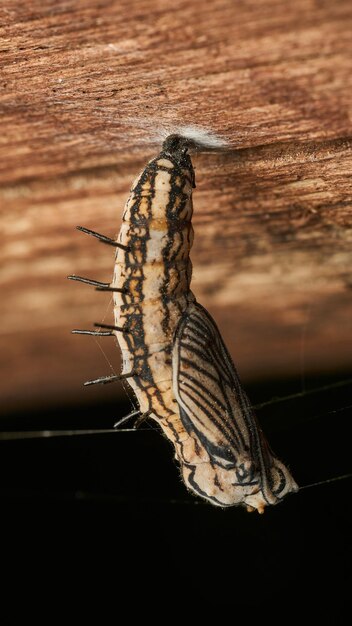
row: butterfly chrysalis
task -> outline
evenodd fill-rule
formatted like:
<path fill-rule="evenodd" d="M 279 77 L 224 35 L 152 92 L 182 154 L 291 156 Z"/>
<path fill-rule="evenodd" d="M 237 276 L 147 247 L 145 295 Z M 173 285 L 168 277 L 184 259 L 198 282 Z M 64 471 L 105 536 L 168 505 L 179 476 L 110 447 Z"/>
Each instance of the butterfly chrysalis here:
<path fill-rule="evenodd" d="M 184 482 L 191 491 L 215 505 L 225 507 L 241 504 L 263 513 L 265 505 L 278 503 L 285 495 L 298 489 L 288 469 L 272 452 L 258 424 L 250 403 L 242 387 L 231 357 L 211 316 L 197 301 L 190 288 L 192 267 L 189 255 L 193 240 L 192 215 L 192 193 L 196 182 L 189 152 L 189 139 L 179 135 L 170 135 L 163 143 L 160 154 L 149 162 L 133 184 L 123 215 L 121 228 L 116 241 L 87 229 L 79 228 L 116 248 L 115 272 L 111 283 L 100 283 L 74 276 L 70 278 L 92 283 L 97 289 L 113 292 L 115 324 L 98 331 L 80 331 L 100 335 L 116 335 L 122 353 L 123 367 L 121 376 L 99 378 L 86 384 L 127 379 L 139 402 L 140 411 L 134 413 L 138 423 L 148 418 L 155 420 L 174 446 Z"/>

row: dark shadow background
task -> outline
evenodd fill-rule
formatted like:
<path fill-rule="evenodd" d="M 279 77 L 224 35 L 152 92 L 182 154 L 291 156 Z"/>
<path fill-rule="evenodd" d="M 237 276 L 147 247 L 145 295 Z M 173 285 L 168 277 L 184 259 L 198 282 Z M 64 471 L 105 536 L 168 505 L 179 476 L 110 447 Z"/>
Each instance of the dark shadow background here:
<path fill-rule="evenodd" d="M 130 618 L 138 611 L 153 614 L 164 603 L 183 619 L 187 601 L 199 616 L 204 611 L 215 610 L 222 621 L 228 612 L 235 622 L 239 614 L 268 616 L 284 624 L 295 610 L 307 617 L 310 610 L 316 623 L 342 624 L 350 601 L 350 556 L 351 481 L 345 479 L 302 490 L 276 507 L 269 507 L 262 516 L 237 508 L 220 510 L 193 498 L 180 481 L 170 445 L 152 426 L 137 431 L 21 440 L 0 441 L 3 565 L 7 580 L 45 598 L 58 593 L 64 602 L 70 597 L 81 598 L 84 606 L 88 606 L 102 589 L 107 601 L 117 602 L 116 618 L 127 610 Z M 351 383 L 258 409 L 258 416 L 273 449 L 287 463 L 300 486 L 350 473 L 351 441 L 349 433 Z M 108 428 L 130 407 L 128 402 L 116 405 L 58 407 L 55 411 L 35 411 L 1 417 L 2 430 Z M 301 391 L 301 380 L 259 382 L 247 389 L 253 403 Z M 306 390 L 347 380 L 347 374 L 342 372 L 338 377 L 317 377 L 306 380 Z"/>

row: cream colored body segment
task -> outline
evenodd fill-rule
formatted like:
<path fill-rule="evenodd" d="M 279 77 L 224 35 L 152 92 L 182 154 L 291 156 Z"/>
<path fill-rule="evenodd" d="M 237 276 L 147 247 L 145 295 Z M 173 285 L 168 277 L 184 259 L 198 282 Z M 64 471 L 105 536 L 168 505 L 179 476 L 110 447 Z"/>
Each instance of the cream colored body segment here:
<path fill-rule="evenodd" d="M 161 291 L 166 280 L 165 265 L 161 252 L 169 242 L 168 224 L 165 215 L 165 207 L 169 203 L 171 191 L 170 173 L 161 169 L 156 175 L 152 186 L 149 180 L 144 183 L 138 199 L 133 191 L 140 181 L 141 175 L 133 183 L 130 196 L 127 200 L 123 216 L 123 222 L 117 241 L 129 247 L 131 240 L 130 232 L 136 230 L 131 224 L 131 208 L 137 201 L 139 205 L 138 216 L 144 215 L 148 221 L 148 238 L 146 242 L 145 260 L 143 264 L 143 303 L 142 310 L 144 342 L 148 349 L 147 361 L 153 381 L 153 388 L 146 383 L 144 388 L 132 378 L 129 383 L 135 394 L 142 412 L 153 410 L 150 417 L 158 422 L 168 438 L 174 441 L 174 429 L 183 440 L 189 437 L 180 420 L 178 408 L 172 388 L 172 367 L 170 354 L 167 350 L 170 346 L 175 331 L 183 312 L 194 298 L 189 289 L 187 270 L 190 266 L 189 255 L 189 242 L 183 237 L 184 244 L 183 257 L 178 259 L 178 272 L 172 272 L 168 279 L 167 289 L 169 298 L 167 304 L 169 320 L 167 327 L 163 324 L 165 317 L 165 306 L 162 301 Z M 115 271 L 112 286 L 120 286 L 125 283 L 129 275 L 136 276 L 136 270 L 133 264 L 128 268 L 125 261 L 125 253 L 118 248 L 116 256 Z M 127 344 L 128 337 L 119 334 L 118 338 L 123 358 L 123 374 L 133 370 L 135 360 Z M 114 313 L 116 326 L 123 326 L 128 316 L 125 305 L 126 299 L 120 294 L 114 294 Z M 188 182 L 183 190 L 188 196 L 182 219 L 192 219 L 192 186 Z M 182 231 L 175 234 L 170 251 L 182 247 Z M 169 159 L 159 159 L 157 165 L 172 170 L 174 166 Z M 193 231 L 190 224 L 187 230 L 192 233 L 191 244 L 193 240 Z"/>

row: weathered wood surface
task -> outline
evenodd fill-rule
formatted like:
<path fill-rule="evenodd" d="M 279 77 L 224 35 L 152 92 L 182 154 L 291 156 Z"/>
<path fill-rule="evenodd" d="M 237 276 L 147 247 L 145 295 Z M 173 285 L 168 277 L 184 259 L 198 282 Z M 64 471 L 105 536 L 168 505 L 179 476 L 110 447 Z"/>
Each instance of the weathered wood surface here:
<path fill-rule="evenodd" d="M 109 281 L 114 253 L 73 229 L 78 223 L 112 236 L 118 231 L 122 210 L 132 179 L 160 146 L 160 135 L 181 125 L 195 124 L 229 139 L 229 151 L 195 156 L 197 187 L 195 198 L 194 292 L 216 318 L 244 378 L 343 369 L 351 363 L 351 168 L 352 164 L 351 65 L 352 6 L 350 0 L 285 2 L 280 0 L 233 1 L 168 0 L 7 1 L 0 10 L 1 34 L 0 148 L 1 248 L 1 392 L 4 406 L 16 407 L 22 402 L 77 396 L 118 394 L 120 389 L 81 390 L 81 381 L 111 371 L 94 339 L 70 336 L 70 327 L 89 328 L 94 321 L 109 320 L 108 296 L 64 280 L 70 272 Z M 119 367 L 119 354 L 109 338 L 99 341 L 116 371 Z"/>

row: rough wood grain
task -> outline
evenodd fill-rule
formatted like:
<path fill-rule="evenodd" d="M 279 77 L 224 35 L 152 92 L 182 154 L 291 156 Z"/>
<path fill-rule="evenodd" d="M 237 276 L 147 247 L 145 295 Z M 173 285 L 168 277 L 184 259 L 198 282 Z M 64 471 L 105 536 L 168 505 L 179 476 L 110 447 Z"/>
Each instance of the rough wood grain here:
<path fill-rule="evenodd" d="M 351 42 L 352 6 L 349 0 L 284 2 L 280 0 L 215 0 L 207 4 L 200 0 L 143 0 L 31 1 L 24 3 L 9 0 L 1 9 L 0 90 L 1 134 L 0 141 L 2 374 L 0 378 L 4 406 L 17 406 L 21 402 L 73 394 L 82 399 L 80 381 L 110 371 L 94 339 L 69 336 L 70 327 L 90 327 L 92 322 L 107 319 L 108 298 L 82 285 L 71 284 L 63 278 L 70 272 L 108 281 L 112 270 L 112 252 L 73 230 L 77 223 L 111 235 L 118 231 L 121 213 L 133 177 L 160 145 L 160 134 L 186 124 L 195 124 L 228 138 L 229 149 L 222 153 L 195 156 L 197 180 L 194 223 L 196 236 L 193 254 L 195 293 L 214 315 L 244 378 L 344 368 L 351 364 L 351 186 L 352 146 L 351 99 Z M 108 339 L 99 342 L 118 371 L 118 352 Z M 119 394 L 116 387 L 103 393 Z"/>

